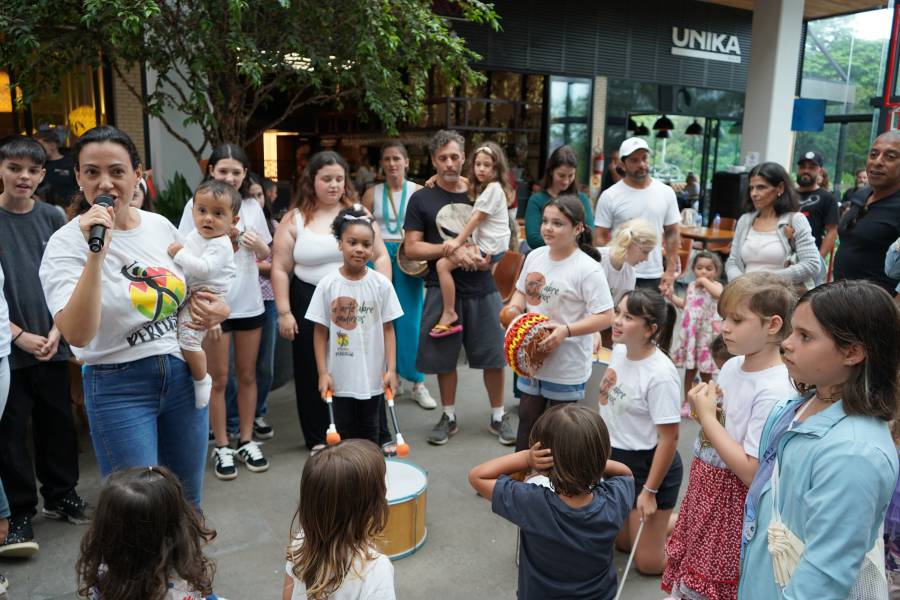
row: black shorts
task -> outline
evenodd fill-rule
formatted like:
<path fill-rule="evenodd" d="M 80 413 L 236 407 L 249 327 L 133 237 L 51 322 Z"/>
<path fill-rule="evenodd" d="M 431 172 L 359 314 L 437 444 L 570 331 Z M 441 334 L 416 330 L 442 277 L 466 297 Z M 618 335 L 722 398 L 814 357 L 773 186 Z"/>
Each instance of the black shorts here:
<path fill-rule="evenodd" d="M 250 317 L 242 318 L 228 319 L 221 323 L 222 332 L 241 331 L 249 331 L 261 328 L 265 321 L 265 311 L 259 315 Z"/>
<path fill-rule="evenodd" d="M 610 459 L 623 463 L 630 468 L 634 476 L 635 490 L 635 503 L 638 496 L 641 492 L 648 476 L 656 449 L 631 451 L 612 448 Z M 660 485 L 659 490 L 656 496 L 658 510 L 671 510 L 676 506 L 679 491 L 683 476 L 683 468 L 680 456 L 676 451 L 669 469 Z"/>
<path fill-rule="evenodd" d="M 460 351 L 464 345 L 468 363 L 471 368 L 480 370 L 502 368 L 506 365 L 503 353 L 504 331 L 499 322 L 499 313 L 503 304 L 497 291 L 478 297 L 456 297 L 456 311 L 463 328 L 462 332 L 441 338 L 430 337 L 429 332 L 439 321 L 443 308 L 440 287 L 427 287 L 423 308 L 416 367 L 419 372 L 434 374 L 448 373 L 456 370 Z"/>

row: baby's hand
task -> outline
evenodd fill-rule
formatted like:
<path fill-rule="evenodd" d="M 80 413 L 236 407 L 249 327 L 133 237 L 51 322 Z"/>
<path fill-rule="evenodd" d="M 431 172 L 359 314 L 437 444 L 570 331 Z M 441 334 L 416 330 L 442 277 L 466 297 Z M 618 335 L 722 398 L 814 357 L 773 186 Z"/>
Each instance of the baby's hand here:
<path fill-rule="evenodd" d="M 542 449 L 540 442 L 536 442 L 528 451 L 527 461 L 530 468 L 539 473 L 545 473 L 551 469 L 554 464 L 551 449 Z"/>
<path fill-rule="evenodd" d="M 175 255 L 183 248 L 183 244 L 176 241 L 171 243 L 168 247 L 167 252 L 170 257 L 174 258 Z"/>
<path fill-rule="evenodd" d="M 442 244 L 443 257 L 448 257 L 452 255 L 462 244 L 455 239 L 447 240 Z"/>

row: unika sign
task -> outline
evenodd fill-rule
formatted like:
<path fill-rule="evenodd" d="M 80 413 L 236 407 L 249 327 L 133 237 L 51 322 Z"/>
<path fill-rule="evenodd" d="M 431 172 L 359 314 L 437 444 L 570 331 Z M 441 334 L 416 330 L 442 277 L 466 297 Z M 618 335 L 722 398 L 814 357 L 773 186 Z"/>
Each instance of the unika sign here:
<path fill-rule="evenodd" d="M 741 50 L 737 36 L 706 31 L 700 31 L 688 28 L 672 27 L 672 43 L 671 54 L 679 56 L 735 63 L 741 63 Z"/>

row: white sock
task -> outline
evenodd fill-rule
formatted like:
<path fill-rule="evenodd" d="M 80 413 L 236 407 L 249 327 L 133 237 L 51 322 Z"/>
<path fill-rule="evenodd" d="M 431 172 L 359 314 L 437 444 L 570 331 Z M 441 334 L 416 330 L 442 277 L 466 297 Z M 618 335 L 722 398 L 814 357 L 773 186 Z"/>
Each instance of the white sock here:
<path fill-rule="evenodd" d="M 212 384 L 211 376 L 208 374 L 201 380 L 194 380 L 195 406 L 198 410 L 204 408 L 209 404 Z"/>
<path fill-rule="evenodd" d="M 497 422 L 501 420 L 505 413 L 505 410 L 503 406 L 498 407 L 492 407 L 491 411 L 492 417 L 492 421 Z"/>
<path fill-rule="evenodd" d="M 454 420 L 455 422 L 455 405 L 450 405 L 448 406 L 443 406 L 443 413 L 447 415 L 448 416 L 450 420 Z"/>

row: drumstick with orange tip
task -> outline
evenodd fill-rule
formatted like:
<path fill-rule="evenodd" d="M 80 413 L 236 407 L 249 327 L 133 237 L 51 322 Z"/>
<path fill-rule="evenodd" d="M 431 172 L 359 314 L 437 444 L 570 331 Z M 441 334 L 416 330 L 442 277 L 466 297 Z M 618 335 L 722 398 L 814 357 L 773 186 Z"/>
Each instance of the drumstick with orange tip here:
<path fill-rule="evenodd" d="M 341 441 L 341 437 L 336 428 L 334 418 L 332 399 L 332 392 L 329 388 L 326 392 L 325 399 L 328 409 L 330 424 L 326 433 L 326 441 L 328 445 L 335 445 Z"/>
<path fill-rule="evenodd" d="M 396 434 L 395 437 L 397 449 L 397 454 L 400 456 L 408 456 L 410 449 L 409 445 L 405 442 L 401 432 L 400 432 L 398 423 L 395 412 L 393 392 L 390 386 L 385 386 L 385 396 Z"/>

